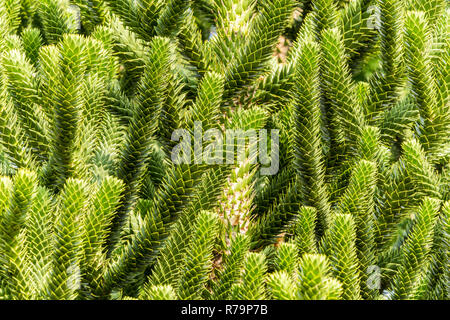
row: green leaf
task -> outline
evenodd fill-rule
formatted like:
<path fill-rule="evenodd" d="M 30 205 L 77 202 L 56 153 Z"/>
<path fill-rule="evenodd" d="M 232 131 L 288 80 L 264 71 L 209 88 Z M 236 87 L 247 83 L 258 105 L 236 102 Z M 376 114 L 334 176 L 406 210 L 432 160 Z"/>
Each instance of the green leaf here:
<path fill-rule="evenodd" d="M 325 183 L 325 175 L 324 160 L 322 150 L 321 127 L 322 123 L 321 118 L 321 113 L 319 67 L 319 48 L 317 44 L 313 42 L 305 42 L 299 54 L 294 77 L 295 81 L 295 86 L 293 91 L 294 119 L 295 126 L 294 131 L 294 140 L 295 156 L 294 164 L 298 175 L 300 179 L 300 188 L 305 205 L 317 208 L 318 221 L 316 226 L 318 235 L 321 235 L 328 226 L 330 213 L 330 206 L 328 198 L 328 192 Z"/>
<path fill-rule="evenodd" d="M 428 258 L 433 238 L 433 230 L 437 220 L 436 218 L 439 204 L 438 200 L 430 198 L 424 198 L 423 202 L 417 210 L 413 219 L 413 225 L 404 244 L 401 249 L 402 254 L 400 268 L 393 279 L 392 286 L 392 297 L 395 299 L 408 299 L 414 296 L 417 285 L 418 278 Z"/>
<path fill-rule="evenodd" d="M 217 232 L 218 222 L 218 218 L 215 214 L 208 212 L 201 212 L 197 218 L 195 229 L 193 232 L 193 236 L 187 249 L 185 255 L 185 261 L 184 272 L 180 275 L 177 293 L 180 299 L 187 300 L 192 300 L 198 298 L 201 289 L 207 280 L 212 266 L 212 255 L 213 241 Z"/>
<path fill-rule="evenodd" d="M 240 282 L 236 284 L 233 290 L 232 297 L 233 299 L 248 300 L 261 300 L 265 299 L 265 295 L 264 274 L 267 268 L 264 254 L 251 252 L 248 253 L 244 263 L 243 273 L 242 273 Z"/>
<path fill-rule="evenodd" d="M 336 214 L 332 224 L 325 234 L 322 242 L 320 252 L 327 255 L 330 261 L 334 276 L 342 285 L 342 298 L 348 300 L 360 299 L 360 274 L 359 270 L 360 266 L 357 255 L 356 238 L 356 225 L 351 214 Z"/>
<path fill-rule="evenodd" d="M 82 221 L 86 203 L 88 190 L 86 185 L 83 181 L 70 178 L 67 181 L 61 194 L 55 225 L 55 241 L 51 268 L 42 295 L 49 299 L 53 299 L 72 300 L 78 298 L 78 291 L 81 285 L 81 278 L 80 261 L 83 250 L 82 243 Z"/>

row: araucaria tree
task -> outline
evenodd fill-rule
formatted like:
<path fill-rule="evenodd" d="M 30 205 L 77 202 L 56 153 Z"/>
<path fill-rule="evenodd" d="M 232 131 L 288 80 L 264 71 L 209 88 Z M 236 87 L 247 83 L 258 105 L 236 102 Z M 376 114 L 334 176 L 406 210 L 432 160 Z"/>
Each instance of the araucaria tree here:
<path fill-rule="evenodd" d="M 450 292 L 449 240 L 450 231 L 450 44 L 450 8 L 447 0 L 40 0 L 0 0 L 0 299 L 448 299 Z"/>

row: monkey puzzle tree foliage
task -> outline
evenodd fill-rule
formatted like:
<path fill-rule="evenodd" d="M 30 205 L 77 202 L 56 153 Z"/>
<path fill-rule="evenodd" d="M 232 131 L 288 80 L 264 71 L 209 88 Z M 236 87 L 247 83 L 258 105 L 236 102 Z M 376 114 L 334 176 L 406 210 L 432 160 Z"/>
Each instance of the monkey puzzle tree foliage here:
<path fill-rule="evenodd" d="M 449 70 L 450 57 L 449 34 L 450 10 L 447 0 L 189 0 L 0 0 L 0 299 L 449 299 L 450 133 Z M 186 142 L 184 151 L 199 158 L 186 164 L 173 161 L 174 131 L 185 128 L 192 137 L 199 122 L 204 130 L 278 130 L 277 142 L 270 136 L 243 144 L 243 156 L 232 163 L 200 161 L 211 151 Z M 265 176 L 259 169 L 268 164 L 253 154 L 253 148 L 267 138 L 270 151 L 277 151 L 278 172 Z M 219 150 L 219 159 L 243 142 L 226 140 Z"/>

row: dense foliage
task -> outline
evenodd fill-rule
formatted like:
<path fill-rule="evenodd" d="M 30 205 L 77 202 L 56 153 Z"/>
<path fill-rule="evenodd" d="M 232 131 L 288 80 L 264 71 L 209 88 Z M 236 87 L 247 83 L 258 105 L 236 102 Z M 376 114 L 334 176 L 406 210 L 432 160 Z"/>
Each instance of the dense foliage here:
<path fill-rule="evenodd" d="M 0 0 L 0 297 L 4 299 L 449 299 L 450 174 L 449 33 L 450 12 L 447 0 L 190 0 Z M 183 128 L 194 135 L 194 124 L 201 122 L 203 129 L 279 130 L 279 141 L 270 148 L 279 151 L 279 171 L 273 175 L 263 175 L 248 143 L 243 156 L 233 164 L 173 163 L 173 131 Z M 234 141 L 224 143 L 223 152 L 236 145 Z"/>

